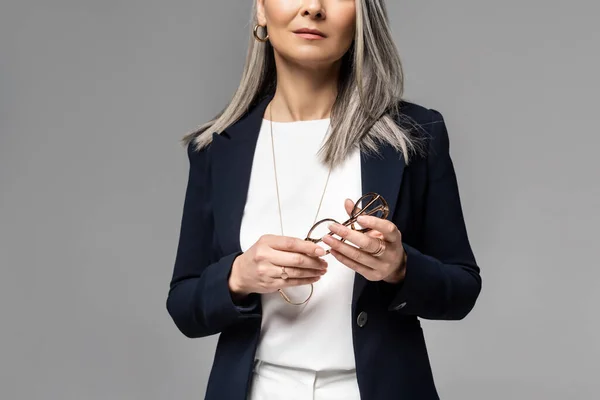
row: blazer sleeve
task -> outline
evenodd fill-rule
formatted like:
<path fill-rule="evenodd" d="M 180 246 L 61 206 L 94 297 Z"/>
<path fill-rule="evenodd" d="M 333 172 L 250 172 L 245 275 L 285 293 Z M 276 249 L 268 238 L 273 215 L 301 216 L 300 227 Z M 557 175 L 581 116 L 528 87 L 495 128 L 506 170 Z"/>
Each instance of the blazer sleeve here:
<path fill-rule="evenodd" d="M 426 319 L 447 320 L 456 320 L 464 318 L 473 308 L 481 289 L 480 269 L 477 264 L 470 245 L 463 216 L 456 175 L 449 152 L 449 139 L 447 129 L 441 114 L 434 110 L 429 110 L 432 115 L 427 163 L 427 180 L 424 199 L 424 210 L 422 231 L 423 235 L 418 249 L 406 243 L 403 243 L 407 258 L 405 279 L 393 288 L 393 300 L 387 309 L 408 315 L 415 315 Z"/>
<path fill-rule="evenodd" d="M 178 328 L 184 335 L 191 338 L 202 337 L 218 333 L 240 321 L 250 318 L 260 318 L 261 313 L 258 295 L 253 293 L 245 299 L 243 304 L 234 304 L 229 289 L 228 282 L 233 262 L 242 252 L 231 253 L 219 259 L 215 259 L 213 245 L 214 225 L 210 192 L 210 167 L 208 146 L 199 151 L 194 151 L 191 142 L 187 149 L 189 164 L 189 172 L 177 249 L 172 277 L 166 303 L 167 310 Z"/>

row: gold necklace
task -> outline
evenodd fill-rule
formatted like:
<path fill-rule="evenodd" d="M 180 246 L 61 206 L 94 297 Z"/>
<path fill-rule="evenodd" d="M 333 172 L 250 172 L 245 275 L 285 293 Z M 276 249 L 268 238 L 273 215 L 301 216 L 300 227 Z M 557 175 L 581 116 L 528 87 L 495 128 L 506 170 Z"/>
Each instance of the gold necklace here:
<path fill-rule="evenodd" d="M 277 175 L 275 157 L 274 143 L 273 136 L 273 131 L 272 106 L 273 105 L 269 104 L 269 109 L 270 131 L 272 148 L 273 160 L 274 171 L 278 205 L 281 234 L 284 237 L 283 226 L 281 208 Z M 286 295 L 282 289 L 277 289 L 286 302 L 293 305 L 302 305 L 306 303 L 312 296 L 314 288 L 312 282 L 310 285 L 311 289 L 310 293 L 307 299 L 302 302 L 298 303 L 292 302 L 290 298 Z M 313 227 L 316 222 L 322 203 L 328 184 L 332 169 L 332 165 L 330 165 L 328 174 L 325 185 L 314 220 Z"/>

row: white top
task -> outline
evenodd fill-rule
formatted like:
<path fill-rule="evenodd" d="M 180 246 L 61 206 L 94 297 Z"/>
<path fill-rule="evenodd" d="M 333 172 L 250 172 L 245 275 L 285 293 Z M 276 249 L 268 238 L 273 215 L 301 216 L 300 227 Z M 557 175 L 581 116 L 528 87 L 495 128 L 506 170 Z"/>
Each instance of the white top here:
<path fill-rule="evenodd" d="M 278 292 L 262 295 L 263 314 L 261 332 L 256 358 L 275 364 L 315 370 L 355 368 L 352 334 L 351 302 L 355 272 L 339 262 L 330 254 L 323 257 L 328 263 L 328 272 L 315 283 L 313 296 L 306 304 L 299 306 L 288 304 Z M 305 238 L 314 221 L 329 169 L 318 161 L 317 154 L 328 133 L 329 119 L 289 122 L 273 122 L 273 131 L 277 171 L 284 235 Z M 241 225 L 240 240 L 242 250 L 246 251 L 265 233 L 281 235 L 273 161 L 269 121 L 264 118 L 255 150 L 247 199 Z M 341 223 L 349 218 L 344 207 L 344 199 L 349 198 L 355 201 L 362 196 L 360 154 L 357 148 L 343 165 L 332 170 L 323 201 L 317 220 L 332 218 Z M 310 292 L 310 285 L 283 289 L 293 301 L 303 301 Z"/>

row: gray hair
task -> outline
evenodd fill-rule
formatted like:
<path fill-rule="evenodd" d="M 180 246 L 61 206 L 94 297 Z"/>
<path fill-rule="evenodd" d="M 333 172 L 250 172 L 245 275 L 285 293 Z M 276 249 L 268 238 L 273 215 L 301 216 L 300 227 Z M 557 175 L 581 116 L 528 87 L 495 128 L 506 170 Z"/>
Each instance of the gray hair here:
<path fill-rule="evenodd" d="M 413 151 L 422 151 L 420 138 L 410 134 L 411 127 L 419 128 L 407 116 L 403 116 L 400 109 L 403 94 L 404 78 L 400 58 L 392 37 L 384 0 L 356 0 L 356 32 L 354 42 L 342 59 L 337 96 L 331 111 L 331 132 L 318 154 L 322 163 L 335 166 L 344 161 L 357 145 L 365 153 L 379 153 L 379 142 L 387 143 L 402 154 L 407 165 Z M 257 42 L 251 33 L 256 21 L 256 2 L 254 1 L 251 20 L 250 40 L 244 69 L 240 83 L 230 103 L 213 119 L 203 124 L 183 137 L 182 142 L 187 146 L 193 140 L 197 151 L 211 143 L 213 132 L 220 133 L 237 121 L 254 105 L 261 99 L 275 91 L 276 75 L 273 48 L 269 42 Z"/>

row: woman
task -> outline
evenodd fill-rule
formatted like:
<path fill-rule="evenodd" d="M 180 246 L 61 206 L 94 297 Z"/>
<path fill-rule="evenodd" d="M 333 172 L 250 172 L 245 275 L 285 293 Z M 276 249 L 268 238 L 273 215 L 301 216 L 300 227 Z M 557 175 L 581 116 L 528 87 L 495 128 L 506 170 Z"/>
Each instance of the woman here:
<path fill-rule="evenodd" d="M 440 113 L 402 100 L 403 78 L 399 59 L 391 37 L 383 0 L 257 0 L 253 8 L 254 22 L 250 47 L 242 81 L 231 102 L 218 117 L 185 136 L 190 166 L 179 243 L 166 307 L 178 328 L 191 339 L 220 333 L 205 399 L 239 399 L 437 399 L 437 394 L 419 319 L 456 320 L 464 318 L 473 307 L 482 286 L 479 271 L 468 240 L 445 126 Z"/>

